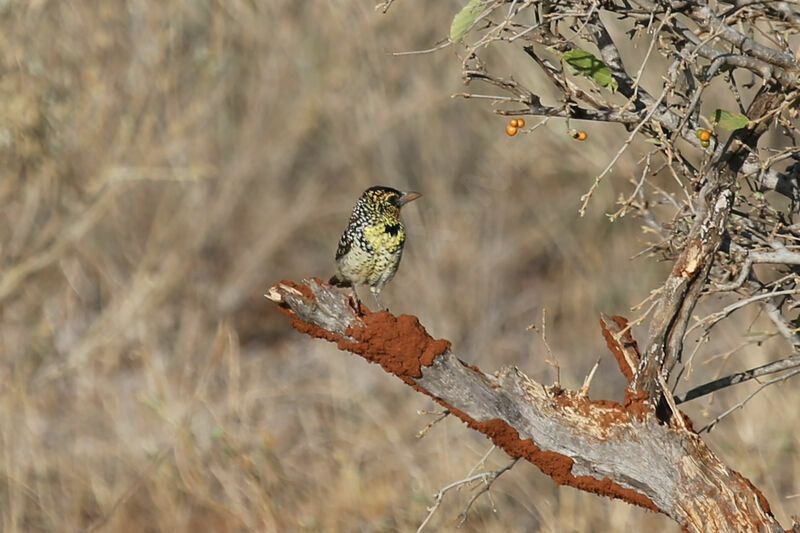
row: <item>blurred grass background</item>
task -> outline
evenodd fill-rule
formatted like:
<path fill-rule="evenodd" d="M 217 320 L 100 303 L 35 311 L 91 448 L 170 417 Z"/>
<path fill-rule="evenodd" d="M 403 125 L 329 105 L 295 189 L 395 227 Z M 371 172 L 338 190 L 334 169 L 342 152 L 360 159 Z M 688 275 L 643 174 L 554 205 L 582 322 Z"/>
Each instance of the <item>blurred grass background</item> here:
<path fill-rule="evenodd" d="M 434 404 L 363 360 L 296 333 L 262 293 L 277 280 L 331 275 L 336 244 L 357 195 L 373 183 L 417 190 L 425 197 L 404 210 L 409 239 L 400 273 L 383 293 L 392 311 L 417 314 L 433 336 L 450 339 L 460 357 L 489 371 L 509 363 L 547 384 L 555 380 L 539 335 L 526 329 L 547 307 L 547 334 L 566 387 L 578 387 L 598 356 L 603 360 L 591 396 L 620 399 L 623 383 L 598 331 L 598 312 L 625 314 L 662 281 L 669 265 L 629 258 L 646 243 L 637 221 L 627 218 L 612 224 L 604 217 L 635 172 L 635 149 L 600 188 L 585 219 L 577 218 L 579 197 L 623 141 L 624 129 L 584 124 L 590 140 L 576 143 L 557 120 L 529 135 L 505 136 L 505 120 L 480 103 L 449 98 L 461 90 L 459 61 L 451 48 L 429 55 L 393 57 L 390 52 L 428 48 L 444 35 L 461 2 L 399 1 L 383 16 L 369 2 L 227 1 L 11 1 L 0 2 L 0 179 L 2 273 L 0 277 L 0 527 L 6 533 L 52 531 L 414 531 L 439 487 L 463 477 L 490 445 L 454 419 L 437 424 L 421 441 L 414 436 L 433 417 L 416 414 Z M 520 463 L 491 489 L 497 513 L 485 496 L 474 506 L 463 531 L 587 532 L 679 529 L 666 518 L 554 484 L 530 465 Z M 798 389 L 790 384 L 770 389 L 720 425 L 708 438 L 714 449 L 764 491 L 781 521 L 798 511 Z M 702 348 L 692 381 L 769 361 L 787 348 L 776 342 L 727 354 L 760 318 L 747 310 Z M 449 494 L 427 530 L 451 531 L 471 493 L 466 489 Z M 746 386 L 688 408 L 700 422 L 746 393 Z M 496 450 L 486 466 L 503 465 L 508 458 Z M 545 88 L 531 65 L 529 83 Z"/>

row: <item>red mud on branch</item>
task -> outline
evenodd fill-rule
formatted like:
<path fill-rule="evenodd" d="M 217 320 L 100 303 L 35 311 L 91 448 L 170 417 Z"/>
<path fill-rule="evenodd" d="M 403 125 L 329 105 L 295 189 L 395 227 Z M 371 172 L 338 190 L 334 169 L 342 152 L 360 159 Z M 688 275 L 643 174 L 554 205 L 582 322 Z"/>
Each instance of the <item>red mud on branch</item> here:
<path fill-rule="evenodd" d="M 641 420 L 651 413 L 653 409 L 649 402 L 649 397 L 645 391 L 635 391 L 629 388 L 626 388 L 623 403 L 623 408 L 627 412 Z"/>
<path fill-rule="evenodd" d="M 292 318 L 292 324 L 298 331 L 334 342 L 341 349 L 355 352 L 369 360 L 380 364 L 386 371 L 396 375 L 417 391 L 432 397 L 431 393 L 418 385 L 413 378 L 421 377 L 421 367 L 430 365 L 436 356 L 451 348 L 447 340 L 436 340 L 430 337 L 415 317 L 407 315 L 395 317 L 385 311 L 364 316 L 365 326 L 349 329 L 348 334 L 360 340 L 354 342 L 296 318 L 290 310 L 285 310 Z M 654 503 L 644 495 L 615 483 L 608 478 L 596 479 L 590 476 L 575 476 L 570 472 L 574 461 L 566 456 L 553 452 L 542 450 L 529 439 L 521 440 L 516 429 L 500 419 L 480 422 L 438 398 L 434 399 L 474 429 L 486 435 L 499 447 L 513 457 L 523 457 L 551 477 L 559 485 L 566 485 L 609 497 L 617 498 L 650 510 L 659 512 Z M 477 366 L 468 365 L 478 372 Z"/>
<path fill-rule="evenodd" d="M 292 326 L 300 332 L 336 343 L 341 350 L 350 351 L 380 365 L 384 370 L 395 375 L 417 391 L 431 397 L 472 428 L 484 434 L 511 456 L 524 458 L 553 479 L 555 483 L 622 500 L 655 512 L 661 512 L 652 500 L 644 494 L 624 487 L 607 477 L 597 479 L 591 476 L 578 476 L 571 473 L 575 461 L 568 456 L 539 448 L 532 439 L 521 439 L 517 430 L 502 419 L 478 421 L 420 386 L 415 379 L 421 378 L 423 367 L 431 365 L 437 357 L 449 351 L 450 343 L 446 340 L 432 338 L 415 316 L 403 315 L 396 317 L 387 312 L 367 313 L 360 317 L 361 324 L 348 328 L 344 335 L 328 331 L 300 318 L 283 302 L 278 309 L 290 317 Z M 565 391 L 552 396 L 558 404 L 580 412 L 586 417 L 595 416 L 598 429 L 623 422 L 632 417 L 642 419 L 652 413 L 652 406 L 645 391 L 627 390 L 622 404 L 607 400 L 591 400 L 577 393 L 569 394 Z M 631 360 L 638 360 L 639 353 L 635 342 L 627 331 L 618 341 L 615 334 L 628 324 L 623 317 L 613 317 L 613 322 L 603 320 L 603 333 L 623 372 L 630 379 L 624 369 L 631 369 Z M 746 479 L 735 473 L 742 490 L 755 494 L 761 509 L 769 513 L 769 505 L 759 491 Z M 282 280 L 283 285 L 290 287 L 313 302 L 314 296 L 311 287 Z M 482 374 L 479 368 L 462 362 L 467 367 Z M 689 429 L 691 421 L 682 413 Z M 712 457 L 707 463 L 712 464 L 717 460 Z"/>
<path fill-rule="evenodd" d="M 278 308 L 290 317 L 292 326 L 301 333 L 335 342 L 340 350 L 353 352 L 372 362 L 377 363 L 386 371 L 405 380 L 422 377 L 422 367 L 431 365 L 436 357 L 447 351 L 451 345 L 449 341 L 431 337 L 420 323 L 417 317 L 410 315 L 395 316 L 385 311 L 367 313 L 360 317 L 364 325 L 347 328 L 345 337 L 298 318 L 296 314 L 284 304 Z M 284 280 L 279 283 L 296 290 L 309 299 L 313 299 L 314 295 L 308 286 Z"/>
<path fill-rule="evenodd" d="M 608 349 L 614 356 L 617 362 L 621 372 L 629 383 L 633 380 L 635 368 L 631 368 L 631 364 L 637 365 L 640 359 L 640 354 L 637 343 L 633 338 L 629 329 L 624 333 L 620 339 L 616 339 L 616 334 L 628 326 L 627 318 L 617 315 L 610 317 L 617 326 L 616 332 L 611 324 L 607 324 L 605 318 L 601 318 L 601 326 L 603 337 L 605 338 Z M 629 361 L 629 357 L 635 360 L 636 361 Z M 626 358 L 626 349 L 629 356 Z"/>
<path fill-rule="evenodd" d="M 431 397 L 472 428 L 486 435 L 499 447 L 513 457 L 522 457 L 538 467 L 560 485 L 566 485 L 608 497 L 617 498 L 650 510 L 658 512 L 657 507 L 647 496 L 622 486 L 607 478 L 597 479 L 590 476 L 574 476 L 571 471 L 574 461 L 568 457 L 554 452 L 542 450 L 530 439 L 521 440 L 517 430 L 501 419 L 480 422 L 436 397 L 416 383 L 414 379 L 422 377 L 422 367 L 431 365 L 436 357 L 448 351 L 451 345 L 447 340 L 432 338 L 414 315 L 395 316 L 387 312 L 368 313 L 361 317 L 363 325 L 347 328 L 345 337 L 304 321 L 284 305 L 279 309 L 290 317 L 294 328 L 313 337 L 322 338 L 336 343 L 339 349 L 359 354 L 370 361 L 380 364 L 383 369 L 397 376 L 416 390 Z M 605 422 L 614 423 L 628 411 L 636 414 L 645 407 L 645 398 L 631 398 L 623 405 L 606 401 L 595 402 L 605 407 L 616 406 L 620 409 Z M 313 298 L 308 287 L 285 281 L 280 282 L 299 291 L 305 296 Z M 465 365 L 477 372 L 481 372 L 479 368 L 472 365 Z M 588 404 L 594 403 L 589 400 L 583 400 Z"/>
<path fill-rule="evenodd" d="M 518 431 L 503 420 L 497 419 L 480 422 L 473 419 L 467 414 L 440 401 L 444 405 L 455 415 L 466 422 L 468 426 L 488 436 L 497 446 L 501 448 L 512 457 L 522 457 L 538 467 L 541 471 L 552 478 L 556 484 L 570 486 L 582 490 L 613 498 L 617 498 L 655 512 L 660 512 L 655 503 L 646 496 L 634 490 L 623 487 L 608 478 L 598 479 L 588 476 L 575 476 L 570 472 L 574 462 L 571 458 L 555 452 L 542 450 L 529 439 L 520 439 Z"/>
<path fill-rule="evenodd" d="M 346 334 L 356 340 L 353 342 L 341 337 L 336 344 L 340 349 L 359 354 L 368 360 L 379 364 L 385 370 L 402 378 L 418 378 L 422 376 L 422 367 L 431 365 L 436 357 L 449 350 L 451 343 L 446 340 L 432 338 L 420 323 L 417 317 L 405 314 L 396 317 L 388 312 L 382 311 L 368 314 L 362 317 L 364 325 L 348 328 Z"/>

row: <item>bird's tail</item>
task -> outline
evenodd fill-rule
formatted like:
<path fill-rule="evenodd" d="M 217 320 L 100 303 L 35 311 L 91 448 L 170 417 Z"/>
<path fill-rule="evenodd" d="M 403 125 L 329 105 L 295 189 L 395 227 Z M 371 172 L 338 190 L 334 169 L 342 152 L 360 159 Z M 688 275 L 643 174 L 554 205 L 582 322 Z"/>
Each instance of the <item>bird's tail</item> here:
<path fill-rule="evenodd" d="M 351 287 L 352 283 L 348 280 L 341 277 L 339 273 L 335 273 L 330 279 L 328 283 L 334 286 L 341 287 Z"/>

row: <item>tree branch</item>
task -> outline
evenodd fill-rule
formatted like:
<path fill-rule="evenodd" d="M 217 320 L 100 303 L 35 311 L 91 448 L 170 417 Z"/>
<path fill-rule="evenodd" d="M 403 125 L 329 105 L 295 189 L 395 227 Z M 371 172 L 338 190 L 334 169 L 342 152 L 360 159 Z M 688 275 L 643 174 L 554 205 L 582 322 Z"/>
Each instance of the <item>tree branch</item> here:
<path fill-rule="evenodd" d="M 763 383 L 754 391 L 749 394 L 741 401 L 727 409 L 699 430 L 700 433 L 709 431 L 721 420 L 743 406 L 766 387 L 773 384 L 784 381 L 796 375 L 800 374 L 800 369 L 796 369 L 782 376 L 778 376 Z"/>
<path fill-rule="evenodd" d="M 791 369 L 800 366 L 800 353 L 795 353 L 789 357 L 744 371 L 735 373 L 704 384 L 691 389 L 683 394 L 675 396 L 675 400 L 678 404 L 690 401 L 730 386 L 736 385 L 758 377 L 775 373 Z"/>
<path fill-rule="evenodd" d="M 638 113 L 617 110 L 612 108 L 596 109 L 583 108 L 576 105 L 566 105 L 559 107 L 554 107 L 542 105 L 539 97 L 535 94 L 520 86 L 514 81 L 491 76 L 479 70 L 466 70 L 464 75 L 467 82 L 479 80 L 509 92 L 516 96 L 511 100 L 527 106 L 526 108 L 510 111 L 497 110 L 498 114 L 515 115 L 526 115 L 571 118 L 571 119 L 632 124 L 638 123 L 641 119 Z M 469 93 L 458 93 L 454 95 L 467 99 L 477 97 Z M 495 97 L 498 101 L 505 99 L 502 97 Z"/>
<path fill-rule="evenodd" d="M 376 363 L 419 392 L 428 395 L 474 429 L 484 434 L 513 458 L 523 457 L 558 483 L 621 500 L 668 515 L 688 531 L 784 531 L 771 514 L 768 503 L 750 482 L 726 466 L 693 432 L 658 421 L 642 395 L 629 394 L 624 404 L 608 401 L 592 401 L 578 393 L 534 382 L 513 366 L 489 375 L 459 360 L 451 351 L 449 342 L 431 338 L 415 317 L 381 312 L 358 315 L 344 295 L 317 280 L 309 280 L 300 285 L 284 281 L 270 288 L 266 297 L 280 304 L 279 309 L 290 317 L 293 326 L 301 332 L 336 343 L 340 349 L 350 351 Z"/>
<path fill-rule="evenodd" d="M 700 25 L 720 35 L 721 38 L 740 49 L 745 53 L 767 63 L 791 70 L 797 70 L 798 64 L 796 60 L 792 55 L 775 50 L 756 42 L 725 23 L 715 15 L 705 2 L 700 2 L 691 12 L 692 18 Z"/>
<path fill-rule="evenodd" d="M 764 89 L 758 93 L 747 113 L 754 120 L 751 126 L 734 132 L 720 156 L 708 172 L 697 202 L 695 219 L 687 237 L 687 244 L 673 266 L 672 272 L 665 283 L 659 305 L 650 324 L 648 344 L 633 383 L 634 388 L 645 391 L 654 401 L 658 400 L 659 384 L 657 373 L 663 372 L 666 382 L 673 367 L 680 359 L 684 334 L 690 317 L 704 287 L 715 255 L 721 244 L 734 198 L 733 188 L 737 177 L 749 153 L 754 149 L 759 138 L 769 126 L 770 120 L 758 121 L 772 110 L 783 96 L 777 91 Z"/>

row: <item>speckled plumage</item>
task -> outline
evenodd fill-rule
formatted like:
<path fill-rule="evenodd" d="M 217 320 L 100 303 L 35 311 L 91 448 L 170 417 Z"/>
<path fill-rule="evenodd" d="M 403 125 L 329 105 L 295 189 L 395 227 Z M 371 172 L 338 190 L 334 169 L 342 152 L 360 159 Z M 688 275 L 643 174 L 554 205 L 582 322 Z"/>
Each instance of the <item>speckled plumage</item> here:
<path fill-rule="evenodd" d="M 329 283 L 339 286 L 368 285 L 380 308 L 379 293 L 395 274 L 399 266 L 406 237 L 405 227 L 400 219 L 400 209 L 406 203 L 420 197 L 419 193 L 409 192 L 405 193 L 389 187 L 377 186 L 368 189 L 361 195 L 354 208 L 348 224 L 340 239 L 336 255 L 337 270 Z"/>

